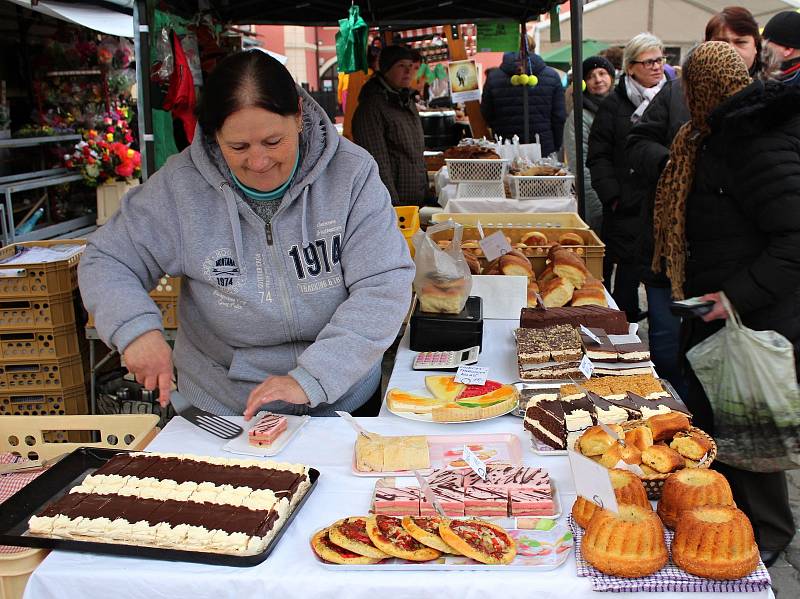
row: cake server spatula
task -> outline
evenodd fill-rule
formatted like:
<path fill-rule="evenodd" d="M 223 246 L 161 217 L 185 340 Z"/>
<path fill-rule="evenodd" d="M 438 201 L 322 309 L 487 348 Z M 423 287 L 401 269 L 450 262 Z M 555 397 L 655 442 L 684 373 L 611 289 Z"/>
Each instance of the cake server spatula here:
<path fill-rule="evenodd" d="M 224 418 L 200 409 L 192 405 L 182 394 L 177 391 L 170 392 L 170 400 L 176 412 L 191 423 L 203 430 L 211 434 L 226 440 L 232 439 L 237 437 L 244 432 L 242 427 L 230 422 Z"/>
<path fill-rule="evenodd" d="M 335 413 L 346 421 L 358 434 L 362 435 L 368 439 L 371 440 L 380 436 L 375 433 L 372 433 L 361 427 L 352 415 L 347 412 L 343 411 L 336 411 Z"/>
<path fill-rule="evenodd" d="M 447 516 L 443 508 L 435 496 L 432 490 L 427 482 L 418 470 L 413 470 L 414 474 L 420 486 L 420 488 L 428 502 L 432 505 L 436 512 L 442 517 L 447 519 Z"/>

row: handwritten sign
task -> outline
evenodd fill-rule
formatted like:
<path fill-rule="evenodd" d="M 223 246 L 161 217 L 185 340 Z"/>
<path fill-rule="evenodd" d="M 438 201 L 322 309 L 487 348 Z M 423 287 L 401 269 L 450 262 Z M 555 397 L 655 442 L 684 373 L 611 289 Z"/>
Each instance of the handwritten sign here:
<path fill-rule="evenodd" d="M 478 241 L 481 247 L 487 260 L 491 261 L 496 259 L 512 250 L 512 248 L 502 231 L 498 231 Z"/>
<path fill-rule="evenodd" d="M 568 455 L 577 494 L 593 502 L 602 508 L 618 513 L 618 505 L 607 469 L 598 463 L 570 449 Z"/>
<path fill-rule="evenodd" d="M 464 444 L 462 452 L 462 458 L 468 465 L 482 480 L 486 480 L 486 472 L 487 468 L 485 463 L 465 444 Z"/>
<path fill-rule="evenodd" d="M 579 365 L 579 369 L 586 379 L 590 379 L 592 375 L 594 368 L 593 364 L 590 360 L 587 355 L 584 355 Z"/>
<path fill-rule="evenodd" d="M 484 367 L 467 365 L 463 365 L 458 368 L 455 377 L 455 382 L 463 383 L 469 385 L 484 385 L 488 375 L 488 367 Z"/>

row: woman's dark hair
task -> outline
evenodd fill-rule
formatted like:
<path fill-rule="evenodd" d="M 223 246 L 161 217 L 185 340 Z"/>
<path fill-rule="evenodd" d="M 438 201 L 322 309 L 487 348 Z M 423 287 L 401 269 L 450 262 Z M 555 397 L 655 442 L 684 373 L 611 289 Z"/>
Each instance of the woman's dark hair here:
<path fill-rule="evenodd" d="M 754 38 L 756 49 L 756 58 L 751 72 L 758 72 L 761 68 L 762 38 L 760 33 L 758 24 L 749 10 L 743 7 L 737 6 L 725 7 L 721 12 L 717 13 L 708 21 L 705 31 L 705 41 L 712 41 L 715 36 L 720 34 L 724 28 L 728 28 L 737 35 L 742 36 L 749 36 Z"/>
<path fill-rule="evenodd" d="M 250 50 L 229 55 L 218 63 L 205 82 L 197 113 L 199 123 L 206 135 L 211 136 L 215 135 L 229 116 L 238 110 L 249 107 L 257 107 L 283 116 L 296 115 L 299 110 L 299 97 L 295 82 L 287 69 L 278 61 L 261 50 Z"/>

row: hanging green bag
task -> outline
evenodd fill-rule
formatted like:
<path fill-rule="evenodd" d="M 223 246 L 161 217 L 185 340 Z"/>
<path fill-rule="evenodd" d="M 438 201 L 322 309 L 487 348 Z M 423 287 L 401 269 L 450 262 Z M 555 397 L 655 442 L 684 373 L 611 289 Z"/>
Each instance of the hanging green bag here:
<path fill-rule="evenodd" d="M 368 72 L 367 56 L 368 26 L 360 14 L 359 5 L 352 4 L 347 18 L 339 20 L 339 31 L 336 35 L 336 49 L 338 65 L 338 71 L 342 73 L 350 73 L 358 71 Z"/>

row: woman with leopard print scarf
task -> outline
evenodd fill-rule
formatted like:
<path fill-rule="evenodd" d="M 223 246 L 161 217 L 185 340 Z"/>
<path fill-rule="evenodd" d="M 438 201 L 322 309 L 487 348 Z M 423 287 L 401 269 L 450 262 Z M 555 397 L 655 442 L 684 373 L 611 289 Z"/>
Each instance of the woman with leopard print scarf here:
<path fill-rule="evenodd" d="M 654 227 L 655 247 L 652 268 L 658 273 L 664 259 L 674 298 L 698 296 L 715 302 L 712 310 L 702 318 L 682 322 L 683 353 L 721 328 L 727 315 L 719 300 L 723 291 L 749 328 L 760 330 L 775 330 L 794 343 L 796 359 L 800 358 L 800 151 L 800 91 L 774 82 L 753 82 L 741 57 L 725 42 L 705 42 L 690 54 L 683 69 L 684 87 L 691 120 L 680 128 L 671 146 L 669 160 L 659 180 L 655 201 Z M 773 561 L 790 542 L 795 530 L 789 505 L 785 474 L 743 471 L 717 462 L 715 468 L 724 473 L 730 482 L 737 505 L 749 515 L 765 562 Z M 705 392 L 686 362 L 688 389 L 686 403 L 694 415 L 694 424 L 714 435 L 714 416 Z"/>

